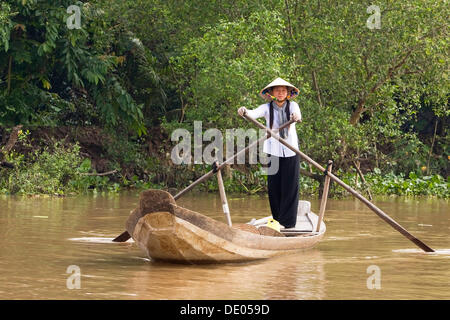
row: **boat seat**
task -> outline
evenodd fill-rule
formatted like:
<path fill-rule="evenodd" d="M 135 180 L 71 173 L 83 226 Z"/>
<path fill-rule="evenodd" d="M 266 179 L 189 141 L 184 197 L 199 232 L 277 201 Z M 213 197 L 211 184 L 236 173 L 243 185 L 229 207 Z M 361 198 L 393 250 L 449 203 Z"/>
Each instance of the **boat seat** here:
<path fill-rule="evenodd" d="M 298 235 L 304 233 L 308 234 L 312 232 L 314 228 L 314 224 L 311 218 L 311 202 L 307 201 L 300 200 L 299 202 L 297 214 L 297 218 L 295 227 L 289 228 L 285 228 L 283 226 L 280 230 L 283 234 L 288 235 Z"/>
<path fill-rule="evenodd" d="M 311 203 L 308 201 L 300 200 L 298 204 L 297 217 L 302 216 L 304 216 L 311 212 Z"/>

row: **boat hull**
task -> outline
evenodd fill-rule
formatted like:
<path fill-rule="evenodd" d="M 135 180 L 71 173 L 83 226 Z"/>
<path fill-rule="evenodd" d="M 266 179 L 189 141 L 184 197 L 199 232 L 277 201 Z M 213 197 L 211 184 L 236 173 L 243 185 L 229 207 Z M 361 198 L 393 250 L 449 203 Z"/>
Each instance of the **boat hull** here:
<path fill-rule="evenodd" d="M 133 237 L 137 245 L 152 259 L 180 263 L 217 263 L 238 262 L 265 259 L 285 254 L 289 254 L 311 248 L 321 240 L 325 232 L 324 224 L 319 233 L 306 233 L 301 235 L 285 237 L 275 237 L 256 234 L 232 228 L 223 223 L 189 210 L 173 205 L 171 212 L 167 211 L 154 212 L 145 215 L 139 219 L 134 229 Z"/>

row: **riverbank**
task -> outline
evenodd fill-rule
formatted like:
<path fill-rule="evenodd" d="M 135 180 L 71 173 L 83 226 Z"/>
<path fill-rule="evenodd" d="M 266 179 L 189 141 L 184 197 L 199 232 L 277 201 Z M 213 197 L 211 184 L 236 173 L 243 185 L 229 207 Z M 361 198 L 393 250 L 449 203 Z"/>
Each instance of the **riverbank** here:
<path fill-rule="evenodd" d="M 55 1 L 3 1 L 1 5 L 0 72 L 0 192 L 12 194 L 65 194 L 104 190 L 114 192 L 133 187 L 183 188 L 209 170 L 209 165 L 176 166 L 171 160 L 174 132 L 195 151 L 228 150 L 227 132 L 236 143 L 241 138 L 248 140 L 257 133 L 255 126 L 237 115 L 237 109 L 242 106 L 252 110 L 264 102 L 258 92 L 278 76 L 299 87 L 300 93 L 294 100 L 300 106 L 303 122 L 296 124 L 300 150 L 322 165 L 333 159 L 333 171 L 352 180 L 358 179 L 354 170 L 361 170 L 363 175 L 375 173 L 372 193 L 446 195 L 450 154 L 448 94 L 447 20 L 442 13 L 447 8 L 443 2 L 418 2 L 413 5 L 391 3 L 384 9 L 390 16 L 381 30 L 375 31 L 353 21 L 362 21 L 368 5 L 361 3 L 316 10 L 316 0 L 289 7 L 285 4 L 268 6 L 262 2 L 227 2 L 219 6 L 214 2 L 193 2 L 143 1 L 121 1 L 95 1 L 80 7 L 74 5 L 81 17 L 75 27 L 67 9 Z M 256 166 L 241 165 L 227 168 L 227 190 L 251 194 L 265 191 L 266 182 Z M 316 194 L 323 174 L 303 166 L 302 192 Z M 297 11 L 305 13 L 300 20 L 289 17 Z M 203 188 L 214 191 L 215 182 L 211 180 Z M 379 43 L 375 50 L 371 50 L 373 43 Z"/>
<path fill-rule="evenodd" d="M 55 196 L 74 195 L 94 192 L 118 192 L 126 190 L 142 190 L 150 188 L 177 190 L 184 188 L 211 169 L 211 165 L 176 165 L 171 163 L 168 151 L 163 148 L 163 144 L 156 145 L 153 140 L 154 148 L 139 148 L 139 144 L 125 141 L 105 142 L 97 139 L 79 139 L 74 143 L 69 139 L 58 140 L 51 138 L 37 141 L 38 135 L 26 130 L 19 133 L 15 148 L 4 157 L 12 167 L 0 169 L 0 194 L 36 195 L 43 194 Z M 405 173 L 384 172 L 376 168 L 363 173 L 364 181 L 355 169 L 346 171 L 339 169 L 335 172 L 344 182 L 366 196 L 388 195 L 409 196 L 426 196 L 444 198 L 450 198 L 449 180 L 439 175 L 428 175 L 415 172 Z M 262 173 L 259 165 L 232 165 L 224 169 L 224 184 L 227 192 L 246 194 L 262 194 L 267 192 L 267 176 Z M 301 165 L 303 173 L 300 178 L 300 191 L 302 196 L 319 196 L 321 187 L 320 175 L 308 169 L 304 161 Z M 213 178 L 206 181 L 196 188 L 200 191 L 209 192 L 218 192 L 217 180 Z M 350 195 L 343 189 L 332 182 L 329 196 L 333 198 L 343 198 Z M 110 147 L 113 143 L 115 148 Z"/>

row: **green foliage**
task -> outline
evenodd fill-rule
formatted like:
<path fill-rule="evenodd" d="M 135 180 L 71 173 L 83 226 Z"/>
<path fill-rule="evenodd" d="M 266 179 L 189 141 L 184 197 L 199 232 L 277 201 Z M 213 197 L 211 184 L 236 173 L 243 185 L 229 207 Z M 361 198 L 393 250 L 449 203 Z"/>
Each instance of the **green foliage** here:
<path fill-rule="evenodd" d="M 365 172 L 376 170 L 398 177 L 411 171 L 421 179 L 404 178 L 415 185 L 399 189 L 399 194 L 423 194 L 421 181 L 427 176 L 448 176 L 449 139 L 447 134 L 448 120 L 448 6 L 445 1 L 415 0 L 406 2 L 382 0 L 375 4 L 381 8 L 381 28 L 372 30 L 366 27 L 368 2 L 342 0 L 336 1 L 289 0 L 245 1 L 116 0 L 70 1 L 5 0 L 0 3 L 0 126 L 8 127 L 19 123 L 30 127 L 59 126 L 96 126 L 114 133 L 112 141 L 105 141 L 100 156 L 107 158 L 112 167 L 123 170 L 124 176 L 104 177 L 85 175 L 93 168 L 82 162 L 71 177 L 71 190 L 117 190 L 121 187 L 182 187 L 205 172 L 206 166 L 173 166 L 167 156 L 171 146 L 157 137 L 157 152 L 147 153 L 147 147 L 153 143 L 152 128 L 162 126 L 167 136 L 175 129 L 181 127 L 192 130 L 193 121 L 202 121 L 203 130 L 213 127 L 222 130 L 251 126 L 236 115 L 237 107 L 255 108 L 263 102 L 258 95 L 259 89 L 279 75 L 300 87 L 299 103 L 304 121 L 297 126 L 301 149 L 321 164 L 331 158 L 344 175 L 353 175 L 354 161 L 363 163 Z M 232 178 L 225 182 L 230 190 L 254 193 L 264 190 L 264 179 L 253 166 L 248 173 L 233 171 Z M 81 29 L 69 29 L 66 24 L 69 4 L 81 7 Z M 40 156 L 45 153 L 57 157 L 51 150 L 42 150 L 31 157 L 23 153 L 23 161 L 41 171 Z M 302 191 L 317 194 L 318 183 L 302 176 Z M 45 191 L 58 193 L 58 176 Z M 205 189 L 216 190 L 215 182 L 210 182 Z M 21 154 L 12 155 L 12 161 L 20 161 Z M 390 192 L 397 187 L 388 187 L 379 192 Z M 17 192 L 18 185 L 9 185 Z"/>
<path fill-rule="evenodd" d="M 54 142 L 51 147 L 45 147 L 42 151 L 37 150 L 30 154 L 19 153 L 14 151 L 7 155 L 6 160 L 15 165 L 14 169 L 0 170 L 0 193 L 31 195 L 35 194 L 62 195 L 101 191 L 117 192 L 121 190 L 121 184 L 110 180 L 109 176 L 98 176 L 92 168 L 90 159 L 83 159 L 80 155 L 80 146 L 76 144 L 72 146 L 64 146 L 59 142 Z M 28 130 L 19 137 L 19 142 L 26 146 L 31 147 L 26 137 L 30 134 Z"/>
<path fill-rule="evenodd" d="M 111 182 L 109 177 L 103 176 L 89 175 L 92 174 L 91 162 L 90 159 L 84 159 L 79 166 L 75 170 L 72 179 L 68 183 L 68 190 L 78 193 L 85 193 L 91 191 L 109 191 L 116 192 L 120 190 L 120 184 Z"/>
<path fill-rule="evenodd" d="M 52 147 L 53 151 L 46 147 L 42 152 L 37 151 L 25 158 L 24 154 L 20 154 L 13 152 L 7 156 L 7 160 L 15 165 L 15 169 L 2 171 L 0 177 L 0 190 L 13 194 L 39 194 L 62 195 L 71 190 L 68 186 L 69 181 L 76 177 L 78 167 L 81 162 L 81 158 L 79 155 L 79 146 L 75 145 L 69 148 L 63 146 L 56 142 Z"/>
<path fill-rule="evenodd" d="M 361 153 L 366 152 L 371 149 L 366 135 L 362 136 L 357 129 L 348 123 L 348 114 L 340 109 L 331 107 L 319 107 L 317 103 L 305 99 L 300 97 L 299 105 L 301 105 L 301 111 L 304 119 L 302 123 L 296 125 L 299 139 L 299 143 L 300 149 L 314 159 L 324 164 L 329 159 L 334 159 L 335 166 L 342 167 L 348 166 L 348 164 L 344 163 L 345 157 L 349 152 L 349 148 L 353 148 L 353 152 L 357 149 Z"/>
<path fill-rule="evenodd" d="M 11 19 L 14 15 L 11 11 L 11 7 L 8 3 L 2 2 L 0 5 L 0 49 L 3 49 L 6 53 L 9 49 L 9 46 L 10 34 L 13 27 L 13 23 Z"/>
<path fill-rule="evenodd" d="M 242 172 L 238 170 L 231 170 L 231 177 L 223 177 L 224 181 L 224 187 L 227 192 L 236 193 L 244 193 L 250 195 L 261 193 L 267 191 L 267 176 L 262 173 L 260 165 L 256 165 L 247 173 Z M 213 178 L 214 179 L 210 179 L 204 183 L 203 189 L 209 192 L 218 192 L 218 186 L 217 179 Z M 209 168 L 210 171 L 213 168 Z"/>
<path fill-rule="evenodd" d="M 404 2 L 398 1 L 380 1 L 375 4 L 381 9 L 381 29 L 370 29 L 365 25 L 370 15 L 366 11 L 369 5 L 367 2 L 350 1 L 308 1 L 290 0 L 285 3 L 291 10 L 287 12 L 290 23 L 289 42 L 301 74 L 315 73 L 318 87 L 322 96 L 322 103 L 332 106 L 336 106 L 352 113 L 354 124 L 359 123 L 361 115 L 376 116 L 380 105 L 384 107 L 392 102 L 391 88 L 399 87 L 406 91 L 413 89 L 417 91 L 422 81 L 427 81 L 427 92 L 433 91 L 436 97 L 445 98 L 448 92 L 445 72 L 447 40 L 446 34 L 448 15 L 441 13 L 448 12 L 447 3 L 430 0 L 421 0 Z M 300 14 L 302 19 L 296 19 Z M 439 103 L 439 108 L 445 107 Z"/>
<path fill-rule="evenodd" d="M 46 91 L 30 83 L 26 83 L 20 88 L 14 88 L 9 94 L 5 95 L 0 94 L 0 104 L 3 107 L 0 111 L 0 124 L 9 125 L 21 123 L 33 126 L 53 126 L 57 125 L 57 119 L 55 119 L 55 114 L 72 111 L 73 109 L 73 104 L 61 98 L 58 94 Z"/>
<path fill-rule="evenodd" d="M 432 196 L 442 198 L 450 198 L 450 179 L 446 179 L 439 175 L 431 175 L 429 176 L 412 172 L 407 177 L 403 173 L 397 174 L 393 172 L 382 173 L 381 169 L 374 169 L 373 172 L 369 172 L 365 174 L 366 185 L 363 183 L 356 172 L 344 172 L 340 171 L 335 174 L 340 177 L 342 181 L 350 186 L 364 195 L 370 190 L 372 195 L 422 196 Z M 335 197 L 348 197 L 349 193 L 339 186 L 332 182 L 330 192 L 330 196 Z"/>
<path fill-rule="evenodd" d="M 203 120 L 203 128 L 214 127 L 221 129 L 249 125 L 236 117 L 236 109 L 242 105 L 253 109 L 262 102 L 256 94 L 264 85 L 278 75 L 300 86 L 301 94 L 297 99 L 303 114 L 303 122 L 298 128 L 302 149 L 319 162 L 323 163 L 332 158 L 337 166 L 347 170 L 357 161 L 371 159 L 373 166 L 398 172 L 414 170 L 428 158 L 428 148 L 416 131 L 408 131 L 405 126 L 414 118 L 422 115 L 424 103 L 432 104 L 434 115 L 444 120 L 448 113 L 447 102 L 448 83 L 443 66 L 448 60 L 444 54 L 447 42 L 445 35 L 446 18 L 439 13 L 446 8 L 444 3 L 437 5 L 428 1 L 416 1 L 406 4 L 386 1 L 378 4 L 381 8 L 382 29 L 369 30 L 366 25 L 368 3 L 329 1 L 322 2 L 290 0 L 261 4 L 258 9 L 233 18 L 220 16 L 223 11 L 218 12 L 215 22 L 208 16 L 201 33 L 191 25 L 191 35 L 187 36 L 183 31 L 171 31 L 180 36 L 179 46 L 171 42 L 170 69 L 174 71 L 180 108 L 178 117 L 173 119 L 171 114 L 163 125 L 170 132 L 178 127 L 192 129 L 193 120 Z M 188 9 L 188 5 L 175 9 L 168 4 L 169 14 L 160 3 L 156 12 L 173 17 Z M 432 157 L 431 168 L 442 174 L 442 161 Z M 403 149 L 416 157 L 400 161 Z M 175 22 L 186 26 L 187 21 Z"/>
<path fill-rule="evenodd" d="M 442 176 L 438 175 L 426 176 L 419 175 L 413 172 L 411 172 L 406 178 L 403 174 L 397 175 L 393 174 L 392 172 L 382 176 L 380 171 L 376 171 L 373 173 L 366 175 L 366 180 L 369 185 L 371 190 L 376 194 L 385 195 L 393 195 L 416 196 L 420 195 L 435 196 L 445 198 L 450 198 L 450 179 L 445 180 Z"/>
<path fill-rule="evenodd" d="M 247 18 L 242 18 L 232 22 L 223 20 L 211 27 L 205 28 L 205 34 L 201 37 L 192 39 L 183 49 L 183 54 L 171 59 L 171 64 L 179 77 L 183 81 L 180 85 L 187 88 L 182 94 L 188 106 L 186 113 L 186 121 L 191 122 L 198 119 L 207 119 L 208 124 L 218 127 L 229 127 L 237 124 L 236 110 L 238 106 L 243 105 L 251 106 L 261 102 L 257 95 L 258 89 L 275 76 L 289 73 L 290 68 L 290 61 L 283 53 L 282 43 L 278 40 L 283 32 L 284 25 L 281 17 L 278 13 L 268 10 L 253 13 Z"/>
<path fill-rule="evenodd" d="M 98 116 L 105 125 L 113 127 L 122 124 L 132 129 L 139 134 L 146 132 L 143 122 L 142 104 L 138 104 L 127 91 L 117 76 L 119 60 L 111 50 L 114 45 L 114 36 L 105 36 L 104 31 L 112 21 L 102 22 L 104 12 L 95 4 L 63 1 L 59 4 L 52 1 L 17 1 L 7 0 L 2 6 L 0 37 L 0 46 L 4 48 L 5 52 L 0 53 L 0 70 L 7 70 L 6 81 L 0 82 L 0 104 L 5 107 L 0 110 L 0 124 L 7 125 L 21 124 L 58 125 L 60 120 L 58 116 L 74 106 L 61 97 L 68 86 L 86 92 L 92 97 L 98 109 Z M 65 23 L 69 15 L 66 11 L 67 6 L 76 4 L 82 9 L 82 29 L 69 29 Z"/>

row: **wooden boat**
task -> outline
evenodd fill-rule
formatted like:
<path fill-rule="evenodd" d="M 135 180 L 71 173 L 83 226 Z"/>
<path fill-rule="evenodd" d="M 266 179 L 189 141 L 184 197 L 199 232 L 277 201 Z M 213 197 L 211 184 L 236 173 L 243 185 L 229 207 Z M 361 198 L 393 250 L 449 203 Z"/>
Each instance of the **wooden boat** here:
<path fill-rule="evenodd" d="M 139 206 L 131 212 L 126 224 L 127 230 L 139 247 L 152 259 L 180 263 L 220 263 L 249 261 L 269 258 L 280 255 L 292 253 L 311 248 L 321 240 L 326 230 L 323 221 L 319 232 L 315 232 L 318 217 L 309 210 L 309 202 L 300 202 L 300 210 L 295 228 L 281 229 L 281 236 L 270 236 L 257 234 L 239 229 L 177 205 L 170 194 L 161 190 L 147 190 L 142 193 Z M 255 228 L 266 224 L 269 217 L 249 222 L 248 226 Z"/>

